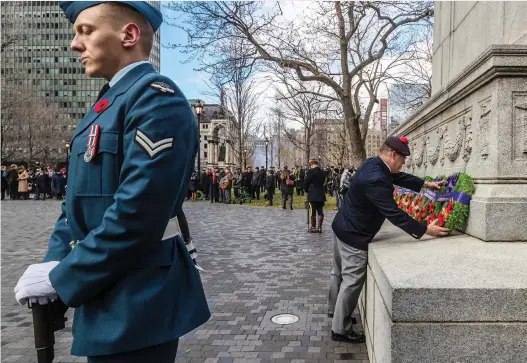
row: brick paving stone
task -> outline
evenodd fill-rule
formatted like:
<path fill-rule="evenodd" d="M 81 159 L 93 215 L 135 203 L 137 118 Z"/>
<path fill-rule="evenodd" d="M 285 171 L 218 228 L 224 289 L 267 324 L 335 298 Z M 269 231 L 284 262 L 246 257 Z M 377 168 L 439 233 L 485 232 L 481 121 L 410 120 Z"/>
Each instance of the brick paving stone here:
<path fill-rule="evenodd" d="M 331 239 L 330 224 L 335 212 L 326 211 L 325 230 L 323 234 L 307 234 L 304 210 L 284 210 L 247 206 L 211 204 L 207 202 L 186 203 L 184 207 L 198 253 L 198 261 L 206 271 L 202 275 L 205 291 L 213 316 L 208 322 L 180 339 L 177 363 L 208 363 L 267 362 L 282 363 L 305 362 L 329 362 L 368 363 L 365 344 L 353 345 L 332 341 L 329 334 L 331 321 L 326 315 L 327 293 L 331 259 Z M 30 310 L 14 301 L 13 289 L 19 277 L 29 264 L 40 262 L 46 251 L 49 237 L 60 211 L 60 203 L 55 201 L 6 201 L 1 202 L 2 215 L 1 306 L 2 362 L 30 363 L 36 361 L 33 339 L 33 330 Z M 56 334 L 55 362 L 72 363 L 86 362 L 86 358 L 70 356 L 72 312 L 70 308 L 68 312 L 67 328 Z M 282 313 L 296 313 L 303 318 L 299 325 L 275 326 L 264 320 L 266 313 L 276 311 Z"/>

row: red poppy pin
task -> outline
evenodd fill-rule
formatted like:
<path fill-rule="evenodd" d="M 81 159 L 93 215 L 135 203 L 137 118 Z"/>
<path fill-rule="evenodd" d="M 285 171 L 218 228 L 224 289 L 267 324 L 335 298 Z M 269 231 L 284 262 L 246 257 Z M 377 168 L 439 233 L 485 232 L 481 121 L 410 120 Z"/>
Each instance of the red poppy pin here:
<path fill-rule="evenodd" d="M 400 137 L 400 141 L 405 144 L 408 144 L 408 141 L 407 137 L 403 136 L 404 137 Z"/>
<path fill-rule="evenodd" d="M 109 101 L 107 100 L 101 100 L 94 106 L 94 110 L 98 113 L 102 112 L 104 110 L 108 107 L 109 103 Z"/>

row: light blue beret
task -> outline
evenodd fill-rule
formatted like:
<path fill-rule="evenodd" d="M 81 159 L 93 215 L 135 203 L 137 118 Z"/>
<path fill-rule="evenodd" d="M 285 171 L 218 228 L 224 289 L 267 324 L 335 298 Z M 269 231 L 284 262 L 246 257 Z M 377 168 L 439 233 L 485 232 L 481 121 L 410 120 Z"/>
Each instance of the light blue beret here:
<path fill-rule="evenodd" d="M 131 7 L 143 15 L 150 24 L 155 32 L 158 30 L 163 20 L 160 10 L 145 1 L 114 1 L 114 3 L 120 3 Z M 59 4 L 67 19 L 72 23 L 74 23 L 77 17 L 83 10 L 103 3 L 107 3 L 112 1 L 59 1 Z"/>

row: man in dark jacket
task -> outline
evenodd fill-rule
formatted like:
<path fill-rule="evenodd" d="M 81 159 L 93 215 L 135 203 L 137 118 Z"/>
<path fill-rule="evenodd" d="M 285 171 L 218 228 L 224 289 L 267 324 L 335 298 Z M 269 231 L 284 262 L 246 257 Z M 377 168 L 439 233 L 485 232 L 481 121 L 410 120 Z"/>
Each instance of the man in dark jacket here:
<path fill-rule="evenodd" d="M 317 160 L 312 160 L 308 163 L 310 168 L 306 173 L 304 184 L 304 189 L 307 193 L 307 200 L 310 205 L 310 219 L 311 225 L 307 232 L 313 233 L 322 231 L 322 226 L 324 218 L 324 214 L 323 209 L 326 198 L 324 190 L 325 174 L 323 170 L 319 167 Z M 316 217 L 318 213 L 318 229 L 316 226 Z"/>
<path fill-rule="evenodd" d="M 268 170 L 267 173 L 266 182 L 265 186 L 269 204 L 267 205 L 272 206 L 273 204 L 273 198 L 275 191 L 275 178 L 274 173 Z"/>
<path fill-rule="evenodd" d="M 252 177 L 251 184 L 253 195 L 252 193 L 253 199 L 259 200 L 260 198 L 260 172 L 258 167 L 256 167 Z"/>
<path fill-rule="evenodd" d="M 14 163 L 9 170 L 6 172 L 7 176 L 6 177 L 8 182 L 10 199 L 15 200 L 19 199 L 18 186 L 18 171 L 17 173 L 18 166 Z"/>
<path fill-rule="evenodd" d="M 421 238 L 425 233 L 434 236 L 442 236 L 448 234 L 449 230 L 436 225 L 437 220 L 427 227 L 416 221 L 398 207 L 393 197 L 394 184 L 417 191 L 424 187 L 431 189 L 439 189 L 442 183 L 426 182 L 420 178 L 400 172 L 406 157 L 410 155 L 406 137 L 389 137 L 382 146 L 379 157 L 367 159 L 357 171 L 346 194 L 342 205 L 334 219 L 332 226 L 334 234 L 333 239 L 333 265 L 331 273 L 328 316 L 333 317 L 332 326 L 332 340 L 359 343 L 364 341 L 364 336 L 353 331 L 352 326 L 352 316 L 366 277 L 368 246 L 383 224 L 386 218 L 393 224 L 417 239 Z"/>
<path fill-rule="evenodd" d="M 208 200 L 209 198 L 210 187 L 212 180 L 212 176 L 211 171 L 212 170 L 208 169 L 206 171 L 204 170 L 201 175 L 201 182 L 200 180 L 201 187 L 204 193 L 204 200 Z"/>
<path fill-rule="evenodd" d="M 37 172 L 37 192 L 35 195 L 35 200 L 40 200 L 38 199 L 44 200 L 46 199 L 46 195 L 50 195 L 51 191 L 49 187 L 50 183 L 50 178 L 48 174 L 40 169 Z"/>
<path fill-rule="evenodd" d="M 4 200 L 5 198 L 6 190 L 8 190 L 7 172 L 5 166 L 2 166 L 1 169 L 1 200 Z"/>
<path fill-rule="evenodd" d="M 261 166 L 259 174 L 260 174 L 260 186 L 261 192 L 263 192 L 265 191 L 266 175 L 266 171 L 264 166 Z"/>
<path fill-rule="evenodd" d="M 251 196 L 251 200 L 255 197 L 253 196 L 252 183 L 253 173 L 251 167 L 247 167 L 246 171 L 242 175 L 242 185 L 245 189 L 247 193 Z"/>
<path fill-rule="evenodd" d="M 297 196 L 304 195 L 304 185 L 305 175 L 306 173 L 305 168 L 304 168 L 300 166 L 296 176 L 297 180 L 295 181 L 296 185 L 296 192 Z"/>

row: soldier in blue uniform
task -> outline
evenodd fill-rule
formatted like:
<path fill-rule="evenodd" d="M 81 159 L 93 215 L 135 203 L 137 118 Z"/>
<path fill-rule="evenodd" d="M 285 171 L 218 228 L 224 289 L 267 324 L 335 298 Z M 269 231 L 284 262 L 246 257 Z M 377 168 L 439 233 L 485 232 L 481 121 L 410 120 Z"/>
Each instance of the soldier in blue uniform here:
<path fill-rule="evenodd" d="M 425 234 L 439 236 L 447 235 L 450 230 L 438 226 L 436 220 L 429 226 L 423 225 L 413 219 L 398 207 L 393 197 L 393 184 L 419 192 L 423 186 L 430 189 L 439 189 L 441 183 L 426 182 L 422 179 L 400 171 L 410 153 L 407 137 L 389 137 L 382 146 L 379 157 L 367 159 L 357 171 L 346 194 L 342 205 L 332 223 L 333 235 L 333 264 L 331 273 L 328 316 L 332 317 L 332 340 L 354 343 L 364 342 L 364 335 L 356 333 L 352 328 L 353 321 L 352 314 L 357 304 L 366 276 L 368 245 L 380 229 L 386 219 L 418 240 Z"/>
<path fill-rule="evenodd" d="M 15 288 L 16 298 L 22 305 L 29 300 L 45 303 L 58 297 L 68 306 L 75 308 L 71 354 L 88 357 L 88 362 L 174 362 L 179 337 L 206 322 L 210 316 L 200 277 L 180 235 L 176 217 L 182 206 L 198 147 L 198 137 L 193 113 L 184 95 L 170 79 L 157 73 L 148 61 L 154 34 L 162 23 L 161 12 L 146 2 L 59 2 L 67 18 L 73 23 L 75 36 L 71 44 L 72 49 L 79 52 L 88 77 L 104 77 L 108 82 L 101 92 L 97 101 L 77 126 L 71 144 L 67 197 L 49 242 L 49 249 L 42 263 L 29 266 Z"/>

